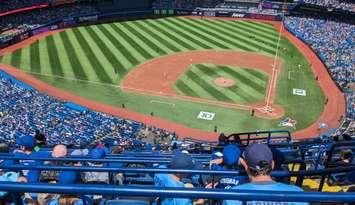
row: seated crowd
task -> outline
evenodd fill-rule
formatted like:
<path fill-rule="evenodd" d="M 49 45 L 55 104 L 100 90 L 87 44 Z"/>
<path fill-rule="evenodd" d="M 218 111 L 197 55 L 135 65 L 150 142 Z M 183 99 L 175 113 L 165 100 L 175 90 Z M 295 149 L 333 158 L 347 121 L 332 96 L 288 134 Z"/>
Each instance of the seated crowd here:
<path fill-rule="evenodd" d="M 0 23 L 1 27 L 11 28 L 24 27 L 29 27 L 31 28 L 36 27 L 61 19 L 76 16 L 86 15 L 90 14 L 97 13 L 96 7 L 89 5 L 76 4 L 72 5 L 68 5 L 57 7 L 50 7 L 26 12 L 18 13 L 6 16 L 0 18 Z"/>
<path fill-rule="evenodd" d="M 339 9 L 352 12 L 355 12 L 355 5 L 354 1 L 350 0 L 303 0 L 304 3 L 309 4 L 320 6 L 328 8 Z"/>
<path fill-rule="evenodd" d="M 0 95 L 2 96 L 0 100 L 0 138 L 10 144 L 14 143 L 15 138 L 29 134 L 34 134 L 36 129 L 46 136 L 48 145 L 64 144 L 69 145 L 74 144 L 84 146 L 113 134 L 116 136 L 114 140 L 106 143 L 119 145 L 128 141 L 133 141 L 133 138 L 139 133 L 144 136 L 144 134 L 159 138 L 170 138 L 166 141 L 172 140 L 175 134 L 152 127 L 148 127 L 140 123 L 89 110 L 83 111 L 79 111 L 66 106 L 64 102 L 45 95 L 33 89 L 14 83 L 12 77 L 0 77 Z M 141 134 L 143 127 L 146 132 Z"/>
<path fill-rule="evenodd" d="M 0 170 L 0 181 L 4 181 L 28 183 L 55 183 L 60 185 L 93 184 L 130 185 L 168 187 L 176 188 L 180 187 L 191 188 L 249 190 L 288 191 L 303 192 L 302 188 L 290 184 L 290 179 L 286 177 L 271 177 L 271 170 L 288 170 L 289 166 L 285 162 L 286 158 L 289 160 L 297 156 L 291 156 L 276 148 L 271 148 L 266 144 L 255 142 L 245 147 L 240 145 L 222 143 L 225 144 L 211 153 L 203 155 L 207 158 L 198 158 L 180 147 L 175 145 L 170 147 L 170 151 L 163 151 L 157 152 L 150 148 L 152 158 L 154 155 L 157 159 L 166 157 L 167 152 L 173 154 L 168 163 L 161 163 L 157 161 L 143 162 L 93 162 L 89 160 L 111 159 L 118 156 L 122 157 L 133 151 L 125 146 L 117 146 L 105 147 L 100 143 L 90 149 L 70 149 L 61 144 L 56 145 L 51 149 L 46 148 L 44 144 L 28 134 L 17 139 L 16 146 L 12 151 L 5 143 L 0 143 L 0 155 L 11 153 L 22 160 L 0 160 L 0 165 L 9 166 L 13 165 L 38 166 L 42 165 L 51 166 L 97 167 L 120 168 L 149 168 L 195 170 L 230 171 L 242 171 L 237 175 L 221 175 L 213 177 L 209 175 L 173 174 L 158 173 L 154 174 L 83 171 L 27 170 L 18 171 Z M 6 192 L 0 192 L 0 203 L 5 204 L 9 202 L 32 204 L 52 205 L 57 204 L 75 205 L 83 204 L 84 200 L 87 204 L 103 204 L 108 200 L 124 200 L 124 197 L 116 198 L 111 196 L 91 195 L 82 196 L 73 194 L 27 193 L 22 193 L 20 197 L 14 199 L 12 195 Z M 243 204 L 243 201 L 231 200 L 217 200 L 209 201 L 205 199 L 171 198 L 153 198 L 143 199 L 150 202 L 154 201 L 158 204 L 167 205 L 175 205 L 182 204 L 186 205 L 199 204 L 214 204 L 235 205 Z M 330 167 L 342 167 L 351 166 L 354 162 L 352 149 L 342 148 L 339 157 L 330 163 Z M 86 162 L 80 161 L 41 161 L 34 158 L 86 158 Z M 354 179 L 355 171 L 351 176 L 332 178 L 332 184 L 346 181 L 350 178 Z M 277 203 L 279 202 L 269 202 L 253 201 L 252 204 Z M 304 205 L 309 204 L 304 202 L 291 202 L 295 205 Z M 141 152 L 133 152 L 138 154 Z"/>
<path fill-rule="evenodd" d="M 47 0 L 0 0 L 0 13 L 9 11 L 24 8 L 34 6 L 42 4 L 47 4 L 50 2 Z"/>
<path fill-rule="evenodd" d="M 354 119 L 354 102 L 353 98 L 355 90 L 349 88 L 355 81 L 355 69 L 353 57 L 354 55 L 354 37 L 355 25 L 347 23 L 324 19 L 304 17 L 299 17 L 289 16 L 285 18 L 284 23 L 287 29 L 292 32 L 304 41 L 311 46 L 311 48 L 315 51 L 325 64 L 327 66 L 332 77 L 341 88 L 345 91 L 348 96 L 349 112 L 348 114 L 350 118 Z"/>
<path fill-rule="evenodd" d="M 157 0 L 153 2 L 153 7 L 155 8 L 174 9 L 194 9 L 197 7 L 202 7 L 206 8 L 211 7 L 209 8 L 214 8 L 217 4 L 223 2 L 220 0 Z"/>

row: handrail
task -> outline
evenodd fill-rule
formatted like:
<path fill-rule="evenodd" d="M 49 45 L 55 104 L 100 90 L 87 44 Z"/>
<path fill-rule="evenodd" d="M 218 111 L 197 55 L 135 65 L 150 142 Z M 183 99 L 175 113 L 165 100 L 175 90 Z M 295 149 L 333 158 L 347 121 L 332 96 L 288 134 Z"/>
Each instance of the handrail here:
<path fill-rule="evenodd" d="M 0 159 L 5 160 L 15 160 L 15 161 L 20 160 L 24 160 L 45 161 L 55 161 L 76 162 L 91 162 L 112 163 L 162 163 L 166 164 L 171 162 L 171 157 L 170 159 L 162 158 L 153 158 L 139 159 L 119 158 L 117 159 L 115 158 L 95 159 L 83 157 L 77 158 L 74 157 L 70 158 L 59 158 L 39 157 L 35 157 L 27 158 L 23 157 L 3 156 L 0 155 Z M 209 161 L 209 159 L 195 159 L 195 161 L 203 163 Z"/>
<path fill-rule="evenodd" d="M 127 168 L 105 167 L 97 167 L 75 166 L 48 166 L 44 165 L 38 166 L 14 165 L 0 165 L 0 169 L 15 170 L 47 170 L 70 171 L 76 171 L 109 172 L 132 173 L 167 173 L 186 174 L 209 175 L 239 175 L 246 172 L 244 170 L 224 171 L 200 170 L 173 169 L 153 168 Z M 298 176 L 308 176 L 325 175 L 333 173 L 339 173 L 346 172 L 355 171 L 355 166 L 351 166 L 347 167 L 335 168 L 331 168 L 320 170 L 311 170 L 294 172 L 282 171 L 278 171 L 276 170 L 271 172 L 271 176 L 275 177 Z"/>
<path fill-rule="evenodd" d="M 166 197 L 175 198 L 188 198 L 195 199 L 199 198 L 210 199 L 226 199 L 241 200 L 245 201 L 249 200 L 270 201 L 286 201 L 309 202 L 355 202 L 355 195 L 352 193 L 338 193 L 306 192 L 281 192 L 271 191 L 235 190 L 231 189 L 227 190 L 223 189 L 211 189 L 189 188 L 175 188 L 165 187 L 162 190 L 161 187 L 147 186 L 142 187 L 128 186 L 96 185 L 81 185 L 83 184 L 73 185 L 45 184 L 31 183 L 0 182 L 0 190 L 17 193 L 18 191 L 24 192 L 39 193 L 43 192 L 48 193 L 79 194 L 93 194 L 104 195 L 127 196 L 161 197 L 168 198 Z"/>

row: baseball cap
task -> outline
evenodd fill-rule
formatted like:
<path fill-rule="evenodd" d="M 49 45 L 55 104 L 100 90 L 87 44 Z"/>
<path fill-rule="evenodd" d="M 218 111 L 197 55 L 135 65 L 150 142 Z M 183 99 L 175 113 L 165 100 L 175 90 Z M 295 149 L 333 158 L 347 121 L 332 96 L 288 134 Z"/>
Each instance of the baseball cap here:
<path fill-rule="evenodd" d="M 173 169 L 194 169 L 196 166 L 195 160 L 193 160 L 191 156 L 189 154 L 183 153 L 178 153 L 173 156 L 170 164 L 170 168 Z"/>
<path fill-rule="evenodd" d="M 273 155 L 271 150 L 267 145 L 259 143 L 253 143 L 246 147 L 246 148 L 244 151 L 243 156 L 247 163 L 250 167 L 258 169 L 262 167 L 259 166 L 265 166 L 265 164 L 261 164 L 261 162 L 265 162 L 271 165 L 273 160 Z"/>
<path fill-rule="evenodd" d="M 30 135 L 27 135 L 23 136 L 19 138 L 16 140 L 16 144 L 21 145 L 19 146 L 24 146 L 26 148 L 33 148 L 35 146 L 36 142 L 34 138 Z"/>
<path fill-rule="evenodd" d="M 213 152 L 211 156 L 211 160 L 219 159 L 223 158 L 223 153 L 222 153 L 218 151 L 217 152 Z"/>
<path fill-rule="evenodd" d="M 223 150 L 223 162 L 228 165 L 233 165 L 237 163 L 239 159 L 241 152 L 239 148 L 235 145 L 231 144 L 226 146 L 225 146 Z"/>
<path fill-rule="evenodd" d="M 101 159 L 105 158 L 105 150 L 102 148 L 96 148 L 92 150 L 91 153 L 91 157 L 94 159 Z"/>

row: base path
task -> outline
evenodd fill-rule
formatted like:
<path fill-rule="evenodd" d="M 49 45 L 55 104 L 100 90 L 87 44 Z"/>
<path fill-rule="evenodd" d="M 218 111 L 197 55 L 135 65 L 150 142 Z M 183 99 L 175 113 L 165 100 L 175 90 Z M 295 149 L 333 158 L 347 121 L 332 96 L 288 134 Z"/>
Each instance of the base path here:
<path fill-rule="evenodd" d="M 126 75 L 122 82 L 121 88 L 126 91 L 138 92 L 143 94 L 186 100 L 231 108 L 243 109 L 245 110 L 256 109 L 258 110 L 265 105 L 255 106 L 223 102 L 215 100 L 211 100 L 179 95 L 174 91 L 174 84 L 184 72 L 188 70 L 191 65 L 204 63 L 222 65 L 226 65 L 238 67 L 263 70 L 265 72 L 269 75 L 269 84 L 267 92 L 271 88 L 271 99 L 274 99 L 275 94 L 275 90 L 270 82 L 272 73 L 274 58 L 268 56 L 250 52 L 232 51 L 221 51 L 206 50 L 202 51 L 192 51 L 176 53 L 169 55 L 155 58 L 140 65 Z M 265 113 L 265 118 L 278 118 L 283 116 L 281 115 L 266 116 L 269 113 Z M 281 62 L 278 60 L 277 66 L 281 68 Z M 284 112 L 274 112 L 278 114 L 282 114 Z M 262 114 L 260 117 L 264 117 Z"/>

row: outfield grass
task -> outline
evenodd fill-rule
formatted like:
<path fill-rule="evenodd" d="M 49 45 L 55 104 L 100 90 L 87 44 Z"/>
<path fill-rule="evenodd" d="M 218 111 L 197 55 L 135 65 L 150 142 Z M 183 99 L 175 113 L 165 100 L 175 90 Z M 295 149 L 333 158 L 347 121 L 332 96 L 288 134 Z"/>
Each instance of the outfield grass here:
<path fill-rule="evenodd" d="M 170 17 L 168 18 L 139 20 L 74 28 L 45 38 L 31 45 L 0 58 L 1 62 L 13 65 L 40 78 L 46 82 L 85 97 L 118 106 L 124 103 L 128 109 L 147 114 L 153 111 L 157 116 L 196 128 L 207 130 L 213 130 L 214 125 L 218 125 L 223 132 L 251 131 L 257 129 L 276 129 L 279 120 L 265 120 L 250 117 L 248 112 L 189 102 L 125 93 L 115 86 L 119 85 L 124 76 L 137 65 L 156 57 L 183 51 L 212 49 L 217 50 L 241 50 L 262 53 L 260 54 L 274 56 L 278 34 L 272 25 L 257 22 L 196 19 Z M 297 129 L 305 128 L 318 119 L 323 109 L 324 96 L 313 75 L 309 65 L 297 49 L 286 39 L 282 38 L 280 44 L 280 57 L 284 61 L 282 70 L 278 79 L 276 102 L 285 108 L 286 116 L 298 120 Z M 201 110 L 215 112 L 216 116 L 214 121 L 207 121 L 196 119 L 197 115 Z M 292 96 L 292 88 L 298 88 L 307 90 L 307 97 Z M 151 100 L 167 101 L 176 104 L 174 108 L 161 104 L 151 104 Z M 288 79 L 289 71 L 293 71 L 292 80 Z M 302 69 L 298 71 L 298 63 Z"/>
<path fill-rule="evenodd" d="M 228 102 L 242 104 L 248 104 L 264 100 L 268 81 L 268 75 L 260 70 L 219 65 L 207 64 L 193 64 L 178 80 L 173 87 L 178 94 L 189 96 L 208 99 Z M 215 85 L 214 80 L 219 77 L 224 77 L 235 81 L 235 84 L 229 87 L 220 87 Z"/>

